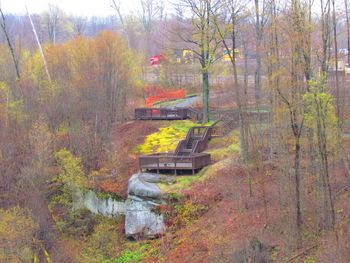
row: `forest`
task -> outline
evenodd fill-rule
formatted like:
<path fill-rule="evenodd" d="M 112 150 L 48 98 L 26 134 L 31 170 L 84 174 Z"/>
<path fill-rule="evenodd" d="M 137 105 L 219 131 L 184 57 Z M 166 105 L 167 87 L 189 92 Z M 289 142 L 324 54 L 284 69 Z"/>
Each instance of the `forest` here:
<path fill-rule="evenodd" d="M 8 13 L 5 4 L 0 4 L 0 263 L 107 263 L 122 262 L 261 263 L 284 262 L 317 263 L 350 263 L 350 113 L 350 27 L 350 9 L 348 0 L 137 0 L 138 6 L 135 12 L 125 12 L 126 1 L 110 0 L 109 6 L 114 15 L 86 17 L 66 14 L 58 4 L 48 4 L 45 12 Z M 154 235 L 148 226 L 130 235 L 130 226 L 141 218 L 128 216 L 130 206 L 142 201 L 149 206 L 147 211 L 163 226 Z M 145 195 L 141 201 L 133 187 L 135 180 L 149 186 L 158 196 Z M 200 165 L 191 159 L 191 172 L 176 169 L 187 157 L 208 158 Z M 157 158 L 157 170 L 144 165 L 152 158 Z M 174 172 L 168 162 L 160 169 L 162 159 L 175 163 Z M 152 118 L 166 112 L 166 120 Z M 182 118 L 168 119 L 178 111 Z M 112 204 L 112 211 L 100 207 Z M 188 154 L 192 147 L 200 150 Z M 114 209 L 124 210 L 118 214 Z"/>

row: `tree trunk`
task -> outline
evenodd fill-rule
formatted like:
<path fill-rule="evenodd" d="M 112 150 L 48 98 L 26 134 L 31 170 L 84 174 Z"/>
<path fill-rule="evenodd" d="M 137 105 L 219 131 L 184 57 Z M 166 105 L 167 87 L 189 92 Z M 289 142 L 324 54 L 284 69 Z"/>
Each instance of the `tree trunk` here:
<path fill-rule="evenodd" d="M 202 74 L 202 81 L 203 93 L 202 91 L 203 97 L 203 118 L 202 123 L 204 124 L 209 122 L 209 74 L 207 70 L 205 69 L 203 69 Z"/>
<path fill-rule="evenodd" d="M 27 10 L 27 14 L 30 21 L 31 25 L 36 41 L 38 45 L 39 49 L 41 55 L 45 70 L 50 85 L 52 84 L 51 77 L 49 73 L 47 62 L 45 57 L 43 49 L 38 37 L 34 24 L 29 13 L 28 8 Z"/>
<path fill-rule="evenodd" d="M 255 82 L 255 93 L 256 107 L 258 108 L 260 107 L 261 91 L 261 52 L 262 32 L 261 19 L 260 15 L 259 0 L 255 0 L 255 5 L 256 25 L 256 61 Z"/>
<path fill-rule="evenodd" d="M 348 50 L 347 61 L 348 65 L 350 65 L 350 24 L 348 10 L 348 0 L 344 0 L 345 6 L 346 22 L 347 39 L 347 46 Z"/>
<path fill-rule="evenodd" d="M 20 77 L 19 64 L 17 59 L 15 55 L 14 49 L 10 40 L 9 33 L 8 35 L 7 28 L 5 18 L 5 17 L 1 8 L 0 7 L 0 12 L 2 20 L 1 27 L 2 28 L 8 45 L 11 55 L 15 68 L 17 78 L 20 79 Z M 19 96 L 14 96 L 17 97 Z"/>
<path fill-rule="evenodd" d="M 334 44 L 335 52 L 334 50 L 335 60 L 335 80 L 336 100 L 336 111 L 338 119 L 338 128 L 341 128 L 342 119 L 341 117 L 339 99 L 339 86 L 338 67 L 338 52 L 337 33 L 336 17 L 335 4 L 335 0 L 332 0 L 333 16 L 333 30 Z"/>
<path fill-rule="evenodd" d="M 296 223 L 298 235 L 300 235 L 301 231 L 302 220 L 301 213 L 301 206 L 300 187 L 300 151 L 301 147 L 300 144 L 300 140 L 299 138 L 295 138 L 295 158 L 294 162 L 295 174 L 295 185 L 296 205 Z"/>

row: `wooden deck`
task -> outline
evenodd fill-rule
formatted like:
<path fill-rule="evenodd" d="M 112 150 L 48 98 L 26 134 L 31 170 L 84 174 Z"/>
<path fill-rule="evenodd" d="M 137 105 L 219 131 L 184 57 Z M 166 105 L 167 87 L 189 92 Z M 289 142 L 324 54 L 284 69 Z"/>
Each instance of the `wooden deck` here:
<path fill-rule="evenodd" d="M 168 154 L 160 153 L 162 154 L 157 154 L 141 156 L 139 158 L 139 164 L 141 171 L 146 170 L 156 170 L 158 174 L 160 170 L 173 170 L 176 175 L 178 170 L 191 170 L 193 175 L 196 170 L 200 169 L 207 165 L 211 164 L 211 159 L 210 154 L 202 153 L 198 153 L 187 156 L 177 156 L 173 154 Z"/>
<path fill-rule="evenodd" d="M 179 142 L 178 146 L 173 153 L 169 154 L 162 153 L 143 156 L 139 156 L 139 162 L 140 170 L 156 170 L 158 174 L 160 170 L 173 170 L 176 175 L 178 170 L 191 170 L 193 175 L 196 170 L 200 169 L 207 165 L 211 164 L 211 158 L 210 154 L 200 153 L 206 149 L 208 141 L 211 137 L 212 131 L 212 126 L 197 126 L 190 128 L 185 139 Z"/>
<path fill-rule="evenodd" d="M 197 121 L 202 119 L 202 112 L 199 110 L 192 108 L 136 108 L 135 111 L 135 119 L 138 120 L 179 120 L 190 119 L 197 120 Z"/>

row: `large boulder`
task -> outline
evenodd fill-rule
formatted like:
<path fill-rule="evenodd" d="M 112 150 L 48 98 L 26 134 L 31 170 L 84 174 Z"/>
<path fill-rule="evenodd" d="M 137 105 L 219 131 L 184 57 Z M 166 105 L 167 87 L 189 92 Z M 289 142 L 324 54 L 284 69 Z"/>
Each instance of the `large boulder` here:
<path fill-rule="evenodd" d="M 128 200 L 126 201 L 125 222 L 125 232 L 127 236 L 137 238 L 145 237 L 150 238 L 162 235 L 165 231 L 164 216 L 155 212 L 155 208 L 159 205 L 165 204 L 166 193 L 159 188 L 155 183 L 172 183 L 175 181 L 173 178 L 149 173 L 138 173 L 140 174 L 135 174 L 129 179 L 128 188 Z"/>
<path fill-rule="evenodd" d="M 165 182 L 167 182 L 171 180 L 167 177 L 154 174 L 142 173 L 138 173 L 140 174 L 135 174 L 129 179 L 128 186 L 128 195 L 132 195 L 142 197 L 157 199 L 163 198 L 167 194 L 159 188 L 156 184 L 156 183 Z"/>
<path fill-rule="evenodd" d="M 134 196 L 129 196 L 129 198 L 126 202 L 125 227 L 125 232 L 126 236 L 136 238 L 141 238 L 146 237 L 150 238 L 158 236 L 164 234 L 165 230 L 164 218 L 162 214 L 158 214 L 154 212 L 154 208 L 159 204 L 151 201 L 146 201 L 138 198 Z"/>

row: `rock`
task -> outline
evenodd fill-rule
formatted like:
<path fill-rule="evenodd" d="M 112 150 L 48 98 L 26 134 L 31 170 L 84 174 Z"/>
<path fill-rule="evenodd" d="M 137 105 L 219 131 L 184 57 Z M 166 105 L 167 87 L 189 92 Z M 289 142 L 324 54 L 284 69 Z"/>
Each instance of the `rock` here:
<path fill-rule="evenodd" d="M 125 224 L 125 234 L 130 237 L 138 238 L 145 237 L 150 238 L 162 235 L 165 231 L 164 215 L 158 214 L 154 211 L 157 206 L 165 203 L 165 198 L 168 195 L 158 187 L 155 183 L 165 182 L 170 183 L 175 181 L 169 177 L 146 173 L 138 173 L 140 174 L 135 174 L 129 179 L 128 188 L 128 200 L 126 201 Z"/>
<path fill-rule="evenodd" d="M 133 195 L 141 197 L 152 198 L 158 198 L 158 199 L 163 197 L 167 194 L 159 188 L 155 183 L 161 182 L 162 180 L 162 176 L 157 175 L 153 174 L 139 173 L 141 174 L 135 174 L 129 179 L 128 188 L 128 195 Z"/>
<path fill-rule="evenodd" d="M 102 215 L 107 216 L 117 216 L 125 214 L 125 203 L 123 202 L 116 201 L 111 198 L 103 199 L 99 199 L 93 191 L 88 191 L 87 193 L 82 195 L 79 199 L 79 204 L 75 204 L 75 208 L 85 207 L 86 208 L 93 213 Z"/>
<path fill-rule="evenodd" d="M 132 199 L 131 195 L 130 198 L 126 202 L 125 232 L 128 237 L 132 237 L 136 238 L 141 237 L 146 237 L 150 238 L 158 236 L 164 233 L 165 231 L 164 216 L 160 214 L 156 214 L 153 210 L 156 206 L 154 202 L 146 201 L 139 201 Z"/>
<path fill-rule="evenodd" d="M 146 182 L 153 183 L 166 183 L 171 184 L 176 182 L 176 178 L 171 176 L 166 176 L 157 174 L 145 173 L 141 173 L 137 176 L 142 180 Z"/>

